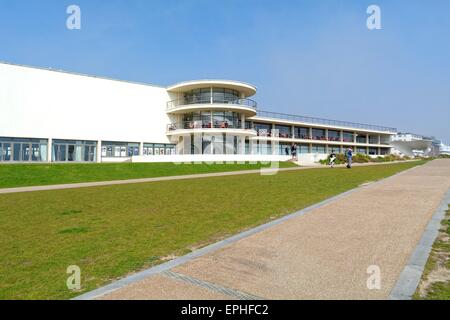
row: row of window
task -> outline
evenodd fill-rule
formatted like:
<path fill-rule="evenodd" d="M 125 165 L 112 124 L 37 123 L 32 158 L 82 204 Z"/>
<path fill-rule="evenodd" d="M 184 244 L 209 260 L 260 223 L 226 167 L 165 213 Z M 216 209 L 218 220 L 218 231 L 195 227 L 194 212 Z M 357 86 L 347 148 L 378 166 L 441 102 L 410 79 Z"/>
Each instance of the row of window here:
<path fill-rule="evenodd" d="M 216 135 L 212 136 L 204 133 L 194 144 L 195 137 L 191 137 L 190 144 L 190 154 L 237 154 L 241 152 L 237 137 L 221 135 Z M 330 146 L 314 144 L 311 145 L 307 144 L 297 144 L 297 154 L 306 154 L 310 153 L 325 154 L 333 152 L 336 153 L 343 153 L 347 147 L 343 146 Z M 254 141 L 252 148 L 250 142 L 247 138 L 245 141 L 245 154 L 252 154 L 272 155 L 273 146 L 270 142 L 262 141 Z M 378 155 L 384 155 L 389 154 L 389 148 L 375 148 L 357 147 L 354 152 L 361 154 Z M 280 143 L 275 151 L 275 154 L 282 155 L 290 155 L 292 144 Z"/>
<path fill-rule="evenodd" d="M 48 150 L 48 140 L 34 139 L 10 138 L 0 138 L 0 162 L 47 162 Z M 95 162 L 97 158 L 97 141 L 55 140 L 52 142 L 51 157 L 51 162 Z M 104 158 L 120 158 L 140 155 L 140 143 L 102 142 L 101 155 Z M 172 155 L 176 154 L 176 147 L 172 144 L 154 144 L 146 143 L 143 147 L 143 155 Z"/>
<path fill-rule="evenodd" d="M 297 147 L 297 154 L 306 154 L 310 153 L 325 154 L 333 152 L 336 153 L 343 153 L 346 148 L 338 146 L 336 147 L 329 146 L 327 150 L 326 145 L 314 145 L 310 146 L 306 144 L 298 144 Z M 367 151 L 367 148 L 358 148 L 354 151 L 359 154 L 380 155 L 385 155 L 389 154 L 389 149 L 385 148 L 381 148 L 380 154 L 378 148 L 369 148 Z M 269 155 L 272 154 L 272 148 L 271 144 L 258 143 L 254 148 L 256 154 L 265 154 Z M 275 154 L 280 155 L 290 155 L 292 154 L 291 150 L 292 144 L 279 144 L 277 150 Z M 246 153 L 249 154 L 250 147 L 246 144 Z"/>
<path fill-rule="evenodd" d="M 144 144 L 143 155 L 149 155 L 147 156 L 158 155 L 175 155 L 176 153 L 176 146 L 172 144 Z"/>
<path fill-rule="evenodd" d="M 210 102 L 216 103 L 233 102 L 239 99 L 239 93 L 235 90 L 220 88 L 205 88 L 200 89 L 196 89 L 191 91 L 184 94 L 184 103 L 190 104 L 201 103 L 212 103 Z"/>
<path fill-rule="evenodd" d="M 310 140 L 320 140 L 341 142 L 341 132 L 337 130 L 328 130 L 328 137 L 325 129 L 321 129 L 304 127 L 294 127 L 293 131 L 291 126 L 279 125 L 272 126 L 272 124 L 262 123 L 254 123 L 253 126 L 260 137 L 272 137 L 273 129 L 278 130 L 278 137 L 285 138 L 292 138 Z M 342 142 L 355 142 L 355 133 L 344 131 L 342 135 Z M 369 135 L 369 144 L 379 144 L 379 135 Z M 367 143 L 367 135 L 356 135 L 356 143 Z"/>

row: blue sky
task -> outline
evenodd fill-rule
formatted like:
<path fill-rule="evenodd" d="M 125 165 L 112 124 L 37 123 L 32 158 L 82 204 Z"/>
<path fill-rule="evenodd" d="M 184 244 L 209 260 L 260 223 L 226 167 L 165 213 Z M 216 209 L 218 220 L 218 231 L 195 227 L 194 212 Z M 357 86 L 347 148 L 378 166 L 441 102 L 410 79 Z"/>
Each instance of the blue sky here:
<path fill-rule="evenodd" d="M 165 85 L 191 79 L 213 78 L 241 80 L 255 84 L 260 89 L 255 99 L 264 110 L 392 126 L 404 131 L 433 135 L 450 144 L 450 0 L 394 0 L 319 0 L 276 1 L 258 0 L 108 0 L 0 0 L 0 60 L 14 63 L 53 68 L 136 81 Z M 80 5 L 82 13 L 82 30 L 70 32 L 66 27 L 66 7 L 71 4 Z M 380 5 L 382 14 L 382 30 L 369 31 L 366 27 L 366 8 L 372 4 Z"/>

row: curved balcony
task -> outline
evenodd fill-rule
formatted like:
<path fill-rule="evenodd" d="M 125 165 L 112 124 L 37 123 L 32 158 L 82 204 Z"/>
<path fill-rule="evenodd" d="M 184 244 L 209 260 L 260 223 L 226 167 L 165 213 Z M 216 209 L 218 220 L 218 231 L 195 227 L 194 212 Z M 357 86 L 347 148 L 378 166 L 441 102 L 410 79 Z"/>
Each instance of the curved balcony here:
<path fill-rule="evenodd" d="M 194 133 L 226 133 L 231 135 L 235 135 L 256 136 L 257 132 L 247 123 L 246 123 L 244 128 L 241 121 L 236 121 L 234 122 L 230 121 L 217 122 L 217 121 L 213 123 L 209 121 L 187 121 L 179 123 L 172 123 L 167 126 L 167 135 L 177 136 L 189 134 Z"/>
<path fill-rule="evenodd" d="M 253 100 L 247 98 L 239 99 L 219 99 L 213 96 L 211 97 L 203 97 L 199 98 L 193 97 L 178 99 L 174 100 L 167 103 L 167 113 L 182 113 L 187 111 L 202 110 L 223 110 L 236 111 L 244 113 L 248 116 L 252 116 L 256 115 L 257 111 L 257 103 Z"/>

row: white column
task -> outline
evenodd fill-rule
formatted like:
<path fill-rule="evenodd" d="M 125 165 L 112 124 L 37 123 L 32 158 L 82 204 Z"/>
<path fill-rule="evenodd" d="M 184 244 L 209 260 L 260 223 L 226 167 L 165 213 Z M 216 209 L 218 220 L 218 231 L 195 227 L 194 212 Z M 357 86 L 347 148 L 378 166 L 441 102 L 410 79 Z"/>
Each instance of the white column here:
<path fill-rule="evenodd" d="M 97 148 L 96 161 L 97 163 L 101 163 L 102 161 L 102 142 L 103 141 L 99 140 L 97 142 Z"/>
<path fill-rule="evenodd" d="M 52 162 L 52 157 L 53 143 L 53 139 L 51 138 L 48 139 L 47 154 L 47 162 L 50 163 Z"/>
<path fill-rule="evenodd" d="M 141 142 L 140 145 L 139 151 L 139 155 L 142 156 L 145 154 L 143 153 L 144 147 L 144 142 Z"/>
<path fill-rule="evenodd" d="M 246 141 L 246 137 L 244 136 L 243 136 L 239 138 L 240 142 L 240 145 L 238 151 L 239 149 L 238 153 L 243 154 L 245 154 Z"/>
<path fill-rule="evenodd" d="M 241 114 L 241 128 L 244 129 L 245 129 L 245 114 Z"/>
<path fill-rule="evenodd" d="M 213 104 L 213 87 L 211 87 L 210 90 L 210 104 Z"/>

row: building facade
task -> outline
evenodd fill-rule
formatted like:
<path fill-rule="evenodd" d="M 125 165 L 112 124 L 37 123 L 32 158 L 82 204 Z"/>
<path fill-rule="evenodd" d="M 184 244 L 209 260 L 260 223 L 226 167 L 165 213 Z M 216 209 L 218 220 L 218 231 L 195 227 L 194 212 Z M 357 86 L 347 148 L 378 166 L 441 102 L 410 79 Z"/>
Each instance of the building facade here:
<path fill-rule="evenodd" d="M 259 155 L 288 156 L 291 145 L 295 143 L 299 154 L 325 156 L 331 152 L 342 152 L 351 146 L 355 152 L 374 156 L 390 154 L 391 150 L 390 139 L 397 129 L 386 127 L 289 115 L 259 110 L 257 102 L 252 99 L 257 90 L 255 86 L 243 82 L 222 80 L 209 80 L 189 81 L 166 87 L 115 80 L 52 70 L 0 63 L 0 161 L 4 163 L 25 162 L 123 162 L 138 159 L 142 161 L 170 161 L 179 155 L 197 155 L 199 160 L 204 155 L 247 155 L 255 158 Z"/>

